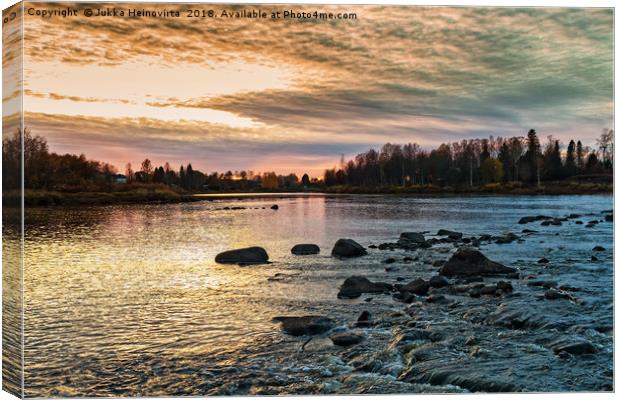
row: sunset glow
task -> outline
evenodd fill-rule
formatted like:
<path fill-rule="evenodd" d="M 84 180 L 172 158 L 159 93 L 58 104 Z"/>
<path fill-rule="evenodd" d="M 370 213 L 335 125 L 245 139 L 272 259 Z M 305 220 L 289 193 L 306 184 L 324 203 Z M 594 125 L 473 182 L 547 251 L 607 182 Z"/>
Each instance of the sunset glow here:
<path fill-rule="evenodd" d="M 553 135 L 566 142 L 576 135 L 592 142 L 613 120 L 612 75 L 613 41 L 610 10 L 466 8 L 401 8 L 397 14 L 379 6 L 320 7 L 332 11 L 356 11 L 358 19 L 331 21 L 236 19 L 149 19 L 149 24 L 137 19 L 104 17 L 43 18 L 34 14 L 25 16 L 25 123 L 37 134 L 47 137 L 52 151 L 80 153 L 106 160 L 118 166 L 150 157 L 156 163 L 178 165 L 189 162 L 203 170 L 271 170 L 319 176 L 324 168 L 335 165 L 343 153 L 346 157 L 387 142 L 398 143 L 415 142 L 428 147 L 465 138 L 522 135 L 534 126 L 542 137 Z M 167 5 L 168 11 L 183 7 Z M 149 5 L 155 11 L 163 6 Z M 287 6 L 272 6 L 275 11 Z M 79 10 L 84 7 L 66 4 Z"/>

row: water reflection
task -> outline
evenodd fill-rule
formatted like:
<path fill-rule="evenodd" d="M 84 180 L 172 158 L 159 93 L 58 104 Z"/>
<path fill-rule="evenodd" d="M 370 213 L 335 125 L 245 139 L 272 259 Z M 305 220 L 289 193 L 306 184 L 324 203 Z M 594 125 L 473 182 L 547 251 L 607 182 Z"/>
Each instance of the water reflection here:
<path fill-rule="evenodd" d="M 375 196 L 305 197 L 227 199 L 176 205 L 135 205 L 80 208 L 42 208 L 28 210 L 26 228 L 26 387 L 28 396 L 180 395 L 223 394 L 232 383 L 278 376 L 302 380 L 315 373 L 305 368 L 318 360 L 307 361 L 299 352 L 298 340 L 281 335 L 271 320 L 276 315 L 327 313 L 342 320 L 354 318 L 365 304 L 338 301 L 335 295 L 342 280 L 354 273 L 385 279 L 381 253 L 350 262 L 329 258 L 330 248 L 338 237 L 351 237 L 366 245 L 395 240 L 403 230 L 432 231 L 446 227 L 474 234 L 521 230 L 516 220 L 525 214 L 561 214 L 611 208 L 611 196 L 539 197 L 406 198 Z M 486 250 L 493 259 L 513 265 L 550 248 L 570 247 L 567 253 L 589 250 L 593 243 L 611 245 L 611 223 L 596 230 L 568 230 L 564 237 L 541 233 L 541 243 L 531 241 L 521 247 L 490 247 Z M 222 266 L 214 263 L 215 254 L 227 249 L 254 245 L 265 247 L 274 263 L 255 267 Z M 310 242 L 321 246 L 321 255 L 301 258 L 289 254 L 293 244 Z M 401 309 L 388 296 L 372 303 L 373 311 Z M 317 341 L 317 354 L 327 357 L 333 350 Z M 595 279 L 589 285 L 609 289 L 609 281 Z M 422 272 L 413 269 L 403 274 L 417 275 Z M 604 293 L 598 300 L 612 304 Z M 601 319 L 610 311 L 596 311 Z M 276 202 L 280 209 L 275 211 L 268 208 Z M 234 205 L 244 209 L 224 209 Z M 245 393 L 237 387 L 233 393 Z"/>

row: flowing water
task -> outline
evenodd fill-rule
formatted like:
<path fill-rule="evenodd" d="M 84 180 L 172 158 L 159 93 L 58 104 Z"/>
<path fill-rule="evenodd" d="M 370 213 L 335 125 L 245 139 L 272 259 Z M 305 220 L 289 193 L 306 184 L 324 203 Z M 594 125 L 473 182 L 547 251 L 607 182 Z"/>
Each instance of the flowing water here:
<path fill-rule="evenodd" d="M 25 275 L 25 396 L 101 396 L 249 394 L 453 392 L 472 390 L 537 391 L 612 390 L 613 370 L 613 224 L 602 222 L 589 229 L 570 220 L 560 226 L 518 225 L 520 216 L 542 214 L 561 217 L 571 213 L 582 214 L 581 221 L 602 220 L 602 211 L 613 208 L 612 196 L 448 197 L 344 196 L 285 196 L 273 198 L 227 198 L 181 204 L 104 206 L 72 208 L 31 208 L 26 212 Z M 476 298 L 444 292 L 449 304 L 404 304 L 387 295 L 369 295 L 353 300 L 339 300 L 336 295 L 344 279 L 355 274 L 391 283 L 437 274 L 433 261 L 447 259 L 455 247 L 450 245 L 415 251 L 374 249 L 362 258 L 340 260 L 330 257 L 330 249 L 338 238 L 352 238 L 365 246 L 396 241 L 402 231 L 428 231 L 431 238 L 440 227 L 462 232 L 467 235 L 518 233 L 526 227 L 538 231 L 510 244 L 484 244 L 480 250 L 493 260 L 518 268 L 522 278 L 513 280 L 514 293 L 505 296 Z M 329 316 L 344 330 L 364 310 L 370 311 L 377 324 L 363 331 L 365 341 L 349 348 L 335 347 L 325 334 L 302 347 L 307 338 L 288 337 L 272 319 L 276 316 L 316 314 Z M 272 264 L 256 266 L 217 265 L 213 258 L 221 251 L 248 246 L 262 246 L 268 251 Z M 545 300 L 544 289 L 525 284 L 534 277 L 579 287 L 574 299 Z M 555 354 L 551 347 L 556 340 L 586 340 L 595 346 L 597 353 L 585 355 Z M 293 256 L 289 250 L 297 243 L 318 243 L 321 255 Z M 402 335 L 413 327 L 431 334 L 431 339 L 403 344 Z M 388 273 L 382 261 L 389 257 L 397 259 Z M 505 322 L 516 315 L 523 323 L 516 327 Z M 536 263 L 541 256 L 551 260 L 547 265 Z M 416 261 L 403 264 L 404 256 L 411 256 Z M 605 250 L 593 253 L 594 245 L 604 246 Z"/>

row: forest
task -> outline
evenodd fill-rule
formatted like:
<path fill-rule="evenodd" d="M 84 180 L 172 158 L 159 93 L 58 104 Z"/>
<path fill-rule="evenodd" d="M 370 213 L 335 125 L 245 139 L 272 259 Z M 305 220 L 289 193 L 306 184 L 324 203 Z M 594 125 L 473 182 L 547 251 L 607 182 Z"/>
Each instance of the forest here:
<path fill-rule="evenodd" d="M 613 130 L 605 129 L 597 141 L 597 149 L 584 146 L 581 141 L 570 140 L 565 150 L 559 140 L 549 135 L 544 146 L 540 142 L 539 138 L 535 130 L 531 128 L 525 137 L 474 139 L 442 144 L 435 149 L 427 151 L 415 143 L 400 145 L 387 143 L 379 151 L 371 149 L 348 161 L 342 159 L 338 168 L 326 170 L 323 179 L 325 186 L 342 185 L 369 187 L 420 185 L 432 184 L 437 185 L 459 185 L 474 186 L 495 183 L 520 182 L 539 185 L 546 181 L 559 181 L 582 175 L 596 175 L 613 174 Z"/>
<path fill-rule="evenodd" d="M 167 163 L 156 167 L 148 158 L 135 168 L 128 162 L 121 174 L 115 166 L 106 163 L 87 159 L 85 155 L 59 154 L 50 151 L 46 139 L 25 129 L 23 136 L 18 130 L 12 137 L 3 139 L 3 177 L 5 191 L 20 188 L 20 150 L 23 139 L 24 157 L 24 185 L 25 189 L 61 192 L 111 192 L 134 187 L 164 186 L 176 192 L 187 193 L 250 190 L 320 190 L 336 186 L 370 188 L 420 186 L 424 185 L 469 187 L 514 182 L 530 185 L 573 179 L 610 178 L 613 170 L 613 130 L 605 128 L 596 143 L 596 148 L 584 146 L 580 140 L 571 140 L 566 147 L 551 135 L 542 146 L 535 130 L 531 129 L 524 137 L 472 139 L 459 142 L 441 144 L 436 149 L 426 150 L 415 143 L 400 145 L 387 143 L 379 150 L 371 149 L 347 161 L 342 157 L 338 166 L 325 171 L 324 176 L 312 178 L 305 174 L 300 178 L 294 173 L 283 175 L 273 172 L 233 171 L 205 173 L 193 168 L 190 162 L 176 170 Z"/>

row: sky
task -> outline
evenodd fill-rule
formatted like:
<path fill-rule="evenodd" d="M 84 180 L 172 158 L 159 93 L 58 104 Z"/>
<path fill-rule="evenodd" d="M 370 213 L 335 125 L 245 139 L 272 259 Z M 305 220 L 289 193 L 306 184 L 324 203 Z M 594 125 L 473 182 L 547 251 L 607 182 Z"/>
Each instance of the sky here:
<path fill-rule="evenodd" d="M 613 14 L 611 9 L 525 8 L 466 8 L 358 6 L 263 6 L 263 11 L 307 11 L 356 12 L 355 20 L 186 18 L 162 18 L 84 17 L 84 6 L 34 3 L 25 6 L 47 11 L 70 6 L 79 10 L 77 18 L 26 16 L 24 51 L 24 120 L 33 133 L 47 137 L 52 152 L 81 154 L 116 165 L 121 172 L 128 161 L 137 166 L 146 156 L 158 165 L 167 161 L 177 167 L 188 162 L 204 172 L 234 170 L 290 172 L 320 176 L 323 170 L 337 164 L 342 153 L 347 157 L 383 144 L 416 142 L 428 150 L 442 143 L 477 137 L 523 135 L 533 127 L 542 138 L 552 134 L 566 144 L 572 137 L 593 145 L 603 128 L 613 127 Z M 184 5 L 122 4 L 122 9 L 185 10 Z M 236 10 L 234 6 L 216 7 L 196 4 L 195 9 Z M 250 11 L 258 6 L 236 7 Z M 88 4 L 91 9 L 108 7 Z"/>

